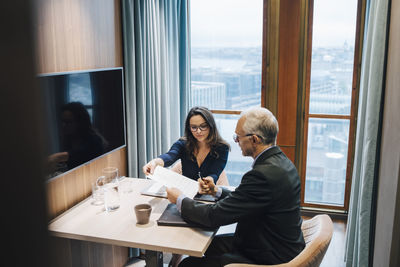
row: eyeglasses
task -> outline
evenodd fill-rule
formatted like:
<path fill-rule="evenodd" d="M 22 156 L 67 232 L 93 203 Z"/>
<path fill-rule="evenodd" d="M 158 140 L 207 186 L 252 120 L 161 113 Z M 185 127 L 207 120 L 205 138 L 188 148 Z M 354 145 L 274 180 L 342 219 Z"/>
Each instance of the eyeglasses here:
<path fill-rule="evenodd" d="M 255 135 L 259 137 L 260 139 L 264 139 L 259 135 L 255 134 L 247 134 L 242 136 L 235 134 L 234 133 L 233 138 L 234 142 L 238 143 L 239 142 L 239 138 L 242 137 L 246 137 Z"/>
<path fill-rule="evenodd" d="M 243 136 L 237 135 L 238 134 L 233 134 L 233 138 L 234 142 L 238 143 L 239 142 L 239 138 L 242 137 L 252 136 L 254 134 L 247 134 Z"/>
<path fill-rule="evenodd" d="M 193 132 L 197 132 L 198 129 L 200 129 L 200 131 L 207 131 L 205 130 L 209 129 L 209 125 L 207 124 L 203 124 L 199 126 L 194 125 L 190 125 L 190 130 Z"/>

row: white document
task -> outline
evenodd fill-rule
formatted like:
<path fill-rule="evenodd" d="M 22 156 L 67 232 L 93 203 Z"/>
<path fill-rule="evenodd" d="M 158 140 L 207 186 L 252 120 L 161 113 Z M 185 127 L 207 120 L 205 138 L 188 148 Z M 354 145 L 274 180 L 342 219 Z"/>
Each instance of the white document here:
<path fill-rule="evenodd" d="M 155 170 L 153 175 L 148 175 L 147 177 L 157 182 L 158 186 L 174 187 L 179 189 L 184 194 L 188 197 L 193 198 L 198 191 L 198 182 L 182 175 L 166 168 L 160 166 L 156 166 Z"/>
<path fill-rule="evenodd" d="M 148 188 L 147 187 L 147 192 L 154 194 L 162 193 L 165 192 L 166 187 L 162 184 L 157 182 L 153 184 Z"/>

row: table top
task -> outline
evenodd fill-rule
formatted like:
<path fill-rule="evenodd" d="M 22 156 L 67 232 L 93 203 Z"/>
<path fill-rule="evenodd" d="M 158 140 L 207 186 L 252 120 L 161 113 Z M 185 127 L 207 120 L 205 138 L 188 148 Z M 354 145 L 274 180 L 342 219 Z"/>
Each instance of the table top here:
<path fill-rule="evenodd" d="M 197 228 L 166 226 L 158 226 L 156 221 L 161 215 L 169 202 L 167 199 L 141 195 L 140 191 L 150 184 L 151 180 L 132 178 L 126 178 L 121 181 L 120 199 L 121 205 L 117 210 L 109 212 L 105 211 L 104 205 L 97 206 L 92 204 L 93 199 L 90 197 L 73 207 L 50 222 L 49 227 L 50 233 L 54 236 L 67 238 L 122 246 L 139 248 L 156 251 L 160 251 L 193 256 L 201 257 L 208 247 L 215 233 L 214 231 L 208 231 Z M 148 203 L 152 205 L 152 211 L 149 224 L 141 225 L 136 224 L 136 217 L 134 211 L 134 205 L 143 203 Z M 133 189 L 128 193 L 123 191 L 130 188 Z"/>

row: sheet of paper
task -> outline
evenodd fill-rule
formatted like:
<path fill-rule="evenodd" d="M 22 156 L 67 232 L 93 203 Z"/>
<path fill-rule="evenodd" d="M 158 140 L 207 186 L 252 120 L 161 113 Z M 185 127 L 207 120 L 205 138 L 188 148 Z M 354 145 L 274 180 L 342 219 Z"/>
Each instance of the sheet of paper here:
<path fill-rule="evenodd" d="M 166 187 L 163 184 L 156 182 L 147 189 L 147 192 L 155 194 L 160 193 L 166 192 L 165 191 Z"/>
<path fill-rule="evenodd" d="M 196 193 L 197 193 L 198 189 L 198 182 L 168 169 L 160 166 L 156 166 L 155 170 L 153 175 L 149 175 L 148 178 L 152 179 L 158 183 L 166 186 L 167 187 L 175 187 L 182 191 L 187 197 L 193 198 Z"/>

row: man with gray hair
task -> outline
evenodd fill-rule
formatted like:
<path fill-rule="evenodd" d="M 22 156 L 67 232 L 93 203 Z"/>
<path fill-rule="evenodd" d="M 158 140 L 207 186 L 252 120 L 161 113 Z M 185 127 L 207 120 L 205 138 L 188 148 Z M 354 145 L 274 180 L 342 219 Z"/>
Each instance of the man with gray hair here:
<path fill-rule="evenodd" d="M 300 253 L 305 246 L 304 240 L 301 229 L 302 220 L 300 214 L 300 180 L 295 166 L 276 145 L 276 139 L 278 132 L 278 122 L 272 113 L 267 109 L 258 107 L 250 109 L 242 113 L 235 130 L 234 140 L 241 148 L 243 156 L 250 156 L 254 158 L 252 169 L 243 175 L 240 185 L 232 192 L 226 189 L 216 186 L 211 179 L 199 180 L 199 193 L 215 195 L 219 200 L 214 204 L 206 204 L 198 202 L 186 197 L 177 188 L 167 188 L 168 198 L 172 203 L 176 203 L 181 215 L 184 220 L 209 227 L 216 227 L 237 222 L 236 232 L 232 235 L 215 236 L 203 258 L 189 257 L 184 259 L 178 266 L 223 266 L 230 263 L 277 264 L 288 262 Z"/>

